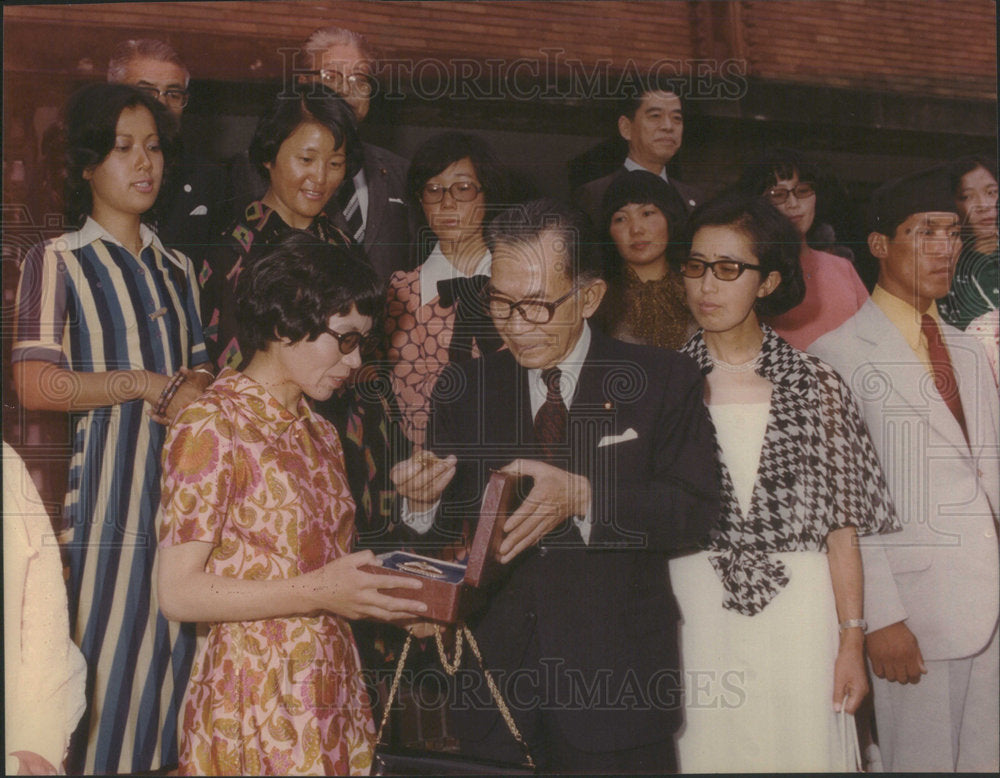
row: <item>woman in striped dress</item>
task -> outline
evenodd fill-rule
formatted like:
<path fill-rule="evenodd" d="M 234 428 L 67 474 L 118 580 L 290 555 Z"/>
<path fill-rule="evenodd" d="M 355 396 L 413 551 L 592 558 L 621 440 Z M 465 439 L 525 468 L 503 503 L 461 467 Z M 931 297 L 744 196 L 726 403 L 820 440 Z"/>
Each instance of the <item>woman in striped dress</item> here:
<path fill-rule="evenodd" d="M 70 563 L 69 595 L 71 624 L 88 666 L 88 710 L 75 735 L 67 765 L 68 772 L 105 773 L 147 771 L 175 764 L 177 708 L 185 687 L 194 650 L 194 633 L 163 619 L 150 584 L 156 547 L 154 521 L 160 495 L 160 455 L 167 423 L 211 381 L 200 324 L 197 285 L 192 265 L 184 255 L 166 249 L 141 218 L 154 207 L 164 175 L 164 149 L 172 126 L 165 107 L 132 87 L 97 83 L 75 93 L 67 110 L 68 210 L 81 228 L 34 248 L 24 263 L 17 301 L 17 333 L 13 351 L 14 375 L 19 397 L 27 408 L 75 413 L 75 426 L 63 541 Z"/>

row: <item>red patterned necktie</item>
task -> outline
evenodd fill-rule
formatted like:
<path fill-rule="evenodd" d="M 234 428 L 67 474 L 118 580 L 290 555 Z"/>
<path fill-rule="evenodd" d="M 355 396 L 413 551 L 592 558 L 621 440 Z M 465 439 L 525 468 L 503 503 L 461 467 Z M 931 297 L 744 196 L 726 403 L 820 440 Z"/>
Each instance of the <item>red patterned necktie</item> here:
<path fill-rule="evenodd" d="M 968 444 L 969 438 L 964 414 L 959 393 L 959 388 L 948 351 L 942 338 L 940 330 L 935 320 L 929 314 L 922 314 L 921 329 L 927 341 L 929 355 L 935 386 L 944 401 L 959 424 Z"/>
<path fill-rule="evenodd" d="M 568 412 L 562 398 L 560 385 L 561 371 L 558 367 L 542 370 L 541 377 L 547 389 L 546 400 L 539 409 L 534 420 L 534 431 L 537 442 L 542 445 L 546 459 L 551 460 L 555 458 L 556 451 L 566 443 L 566 435 Z"/>

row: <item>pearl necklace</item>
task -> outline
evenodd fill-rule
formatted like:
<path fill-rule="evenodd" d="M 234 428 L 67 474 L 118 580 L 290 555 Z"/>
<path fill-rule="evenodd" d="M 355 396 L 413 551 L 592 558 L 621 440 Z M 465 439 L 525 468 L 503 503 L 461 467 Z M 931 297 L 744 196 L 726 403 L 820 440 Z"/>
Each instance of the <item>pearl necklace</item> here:
<path fill-rule="evenodd" d="M 718 368 L 723 371 L 731 373 L 746 373 L 755 370 L 760 361 L 763 353 L 759 351 L 754 357 L 747 361 L 742 363 L 736 364 L 729 363 L 709 355 L 710 360 L 713 366 Z"/>

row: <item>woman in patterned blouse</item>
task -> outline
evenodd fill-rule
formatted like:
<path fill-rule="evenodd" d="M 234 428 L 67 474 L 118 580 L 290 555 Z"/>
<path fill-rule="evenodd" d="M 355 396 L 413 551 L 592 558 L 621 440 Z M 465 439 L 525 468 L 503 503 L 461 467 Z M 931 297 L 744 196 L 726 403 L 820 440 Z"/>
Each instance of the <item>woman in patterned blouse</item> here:
<path fill-rule="evenodd" d="M 165 446 L 162 507 L 159 531 L 161 562 L 158 584 L 163 611 L 170 619 L 209 623 L 208 637 L 196 657 L 183 705 L 179 768 L 184 775 L 308 774 L 331 775 L 367 773 L 371 763 L 375 729 L 348 618 L 401 619 L 424 611 L 424 604 L 380 593 L 387 579 L 359 568 L 375 560 L 371 550 L 353 553 L 355 504 L 348 488 L 341 442 L 334 426 L 312 411 L 307 398 L 325 400 L 361 366 L 361 351 L 371 347 L 373 322 L 382 306 L 382 290 L 373 271 L 341 248 L 293 231 L 243 271 L 236 293 L 242 333 L 255 355 L 241 373 L 227 367 L 204 395 L 181 414 L 171 429 Z"/>
<path fill-rule="evenodd" d="M 420 203 L 426 223 L 419 235 L 420 242 L 434 245 L 427 259 L 414 271 L 394 273 L 389 282 L 386 323 L 393 388 L 401 411 L 404 432 L 413 443 L 423 444 L 431 395 L 439 374 L 450 361 L 466 359 L 499 349 L 501 342 L 481 303 L 480 292 L 490 276 L 491 256 L 483 236 L 483 220 L 490 203 L 506 204 L 506 179 L 490 147 L 478 137 L 462 133 L 444 133 L 430 138 L 415 152 L 408 173 L 407 188 Z"/>
<path fill-rule="evenodd" d="M 305 91 L 292 97 L 282 94 L 259 120 L 249 150 L 250 160 L 268 183 L 268 189 L 262 197 L 246 206 L 242 215 L 224 231 L 219 245 L 207 248 L 200 273 L 202 309 L 206 342 L 211 359 L 219 368 L 229 366 L 238 369 L 247 363 L 251 356 L 238 334 L 235 289 L 240 274 L 255 254 L 293 229 L 307 230 L 327 242 L 351 246 L 351 240 L 328 220 L 323 209 L 345 179 L 353 177 L 362 166 L 363 156 L 352 110 L 342 98 L 319 84 L 299 87 Z"/>
<path fill-rule="evenodd" d="M 677 743 L 682 771 L 815 771 L 856 769 L 850 750 L 858 742 L 852 715 L 868 691 L 863 655 L 862 569 L 856 534 L 890 530 L 897 525 L 879 463 L 852 393 L 832 369 L 814 357 L 794 349 L 757 317 L 784 312 L 803 298 L 798 232 L 771 204 L 753 195 L 722 198 L 692 214 L 690 253 L 679 264 L 690 308 L 701 329 L 684 348 L 706 374 L 706 401 L 717 433 L 723 506 L 720 524 L 704 552 L 672 561 L 670 576 L 682 610 L 681 647 L 690 683 L 686 726 Z"/>
<path fill-rule="evenodd" d="M 619 174 L 608 187 L 603 200 L 604 226 L 612 241 L 606 252 L 605 279 L 608 284 L 608 292 L 598 313 L 598 321 L 609 334 L 622 340 L 675 349 L 680 348 L 694 330 L 693 320 L 684 300 L 684 295 L 679 276 L 671 270 L 668 261 L 669 242 L 680 234 L 687 218 L 684 205 L 677 193 L 659 177 L 647 171 L 630 171 Z"/>

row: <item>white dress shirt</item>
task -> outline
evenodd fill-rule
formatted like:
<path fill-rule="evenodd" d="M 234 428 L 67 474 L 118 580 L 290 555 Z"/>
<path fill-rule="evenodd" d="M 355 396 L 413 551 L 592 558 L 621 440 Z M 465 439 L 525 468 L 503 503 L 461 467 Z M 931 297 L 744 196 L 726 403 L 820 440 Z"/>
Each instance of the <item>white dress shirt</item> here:
<path fill-rule="evenodd" d="M 649 172 L 648 169 L 636 162 L 631 157 L 627 157 L 624 163 L 624 167 L 629 171 L 644 171 Z M 659 174 L 658 174 L 665 182 L 670 183 L 666 172 L 666 166 L 663 166 Z"/>
<path fill-rule="evenodd" d="M 442 280 L 447 280 L 459 277 L 468 277 L 460 271 L 446 258 L 441 249 L 441 245 L 438 241 L 429 255 L 419 269 L 420 297 L 420 305 L 427 305 L 439 296 L 437 284 Z M 490 275 L 492 260 L 491 252 L 487 249 L 476 266 L 472 275 Z"/>

